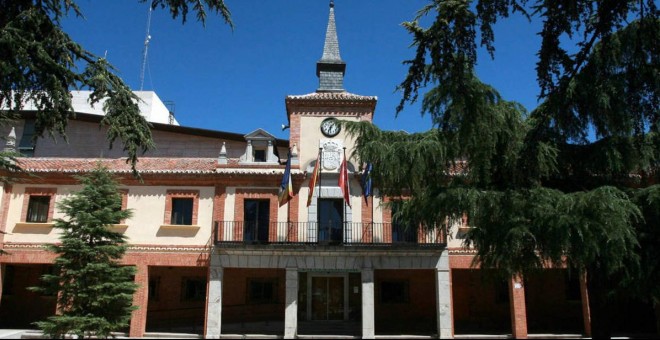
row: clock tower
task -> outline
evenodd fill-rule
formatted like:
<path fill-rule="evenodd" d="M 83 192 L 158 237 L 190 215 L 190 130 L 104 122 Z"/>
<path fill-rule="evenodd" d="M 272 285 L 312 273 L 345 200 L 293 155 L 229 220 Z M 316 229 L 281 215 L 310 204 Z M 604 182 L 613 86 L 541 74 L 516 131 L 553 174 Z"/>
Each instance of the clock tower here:
<path fill-rule="evenodd" d="M 316 91 L 308 94 L 287 96 L 285 100 L 290 130 L 290 146 L 296 145 L 299 155 L 300 170 L 305 171 L 313 167 L 319 153 L 319 149 L 323 149 L 323 173 L 337 173 L 340 161 L 343 157 L 343 148 L 346 148 L 346 154 L 349 158 L 354 143 L 337 123 L 339 120 L 362 121 L 372 121 L 377 100 L 376 96 L 363 96 L 347 92 L 344 88 L 343 80 L 347 64 L 341 59 L 335 21 L 334 3 L 330 1 L 330 9 L 322 57 L 316 64 L 316 73 L 319 80 L 319 85 Z M 352 168 L 359 165 L 354 162 Z"/>

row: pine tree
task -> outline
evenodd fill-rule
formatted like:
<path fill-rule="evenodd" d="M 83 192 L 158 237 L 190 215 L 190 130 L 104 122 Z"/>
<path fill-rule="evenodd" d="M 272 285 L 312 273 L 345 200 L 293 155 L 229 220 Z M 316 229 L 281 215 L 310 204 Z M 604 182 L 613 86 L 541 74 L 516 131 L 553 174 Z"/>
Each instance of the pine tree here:
<path fill-rule="evenodd" d="M 99 166 L 88 174 L 78 177 L 83 188 L 57 205 L 67 218 L 55 220 L 55 228 L 61 230 L 60 244 L 50 245 L 49 250 L 59 255 L 54 262 L 55 273 L 42 276 L 44 286 L 31 288 L 42 293 L 57 295 L 58 307 L 58 314 L 36 323 L 44 333 L 53 338 L 61 338 L 68 334 L 74 334 L 80 337 L 88 337 L 92 336 L 106 338 L 113 332 L 127 328 L 131 317 L 133 295 L 137 287 L 132 278 L 135 273 L 135 268 L 131 266 L 122 266 L 118 262 L 126 252 L 126 240 L 123 234 L 112 231 L 109 226 L 131 216 L 131 211 L 121 210 L 121 197 L 117 188 L 117 184 L 107 169 Z"/>
<path fill-rule="evenodd" d="M 564 1 L 548 0 L 498 1 L 474 0 L 430 0 L 413 21 L 402 24 L 411 35 L 416 55 L 405 62 L 410 70 L 398 88 L 403 96 L 396 113 L 421 97 L 422 113 L 432 116 L 433 128 L 426 132 L 413 134 L 383 131 L 367 123 L 342 122 L 356 138 L 355 157 L 373 165 L 372 180 L 384 195 L 409 195 L 399 214 L 430 228 L 447 228 L 447 222 L 467 215 L 471 228 L 464 243 L 476 249 L 475 263 L 484 268 L 497 268 L 507 275 L 524 275 L 550 265 L 565 266 L 575 273 L 586 273 L 589 286 L 593 337 L 601 338 L 610 336 L 611 296 L 618 291 L 629 295 L 633 291 L 659 306 L 657 247 L 660 231 L 657 227 L 658 190 L 660 142 L 660 14 L 655 1 L 589 0 Z M 536 55 L 541 104 L 531 112 L 501 97 L 496 89 L 480 81 L 475 73 L 478 41 L 494 58 L 495 44 L 493 25 L 516 13 L 542 20 L 541 44 Z M 419 23 L 424 16 L 434 16 L 427 27 Z M 577 53 L 569 53 L 565 42 L 572 42 Z"/>
<path fill-rule="evenodd" d="M 134 172 L 138 154 L 154 147 L 149 124 L 140 114 L 138 105 L 139 99 L 117 74 L 117 70 L 105 58 L 94 55 L 72 39 L 64 30 L 61 23 L 62 19 L 72 14 L 79 18 L 84 16 L 74 0 L 1 0 L 0 8 L 0 124 L 17 117 L 25 102 L 32 102 L 37 109 L 35 121 L 35 138 L 48 134 L 58 134 L 64 137 L 68 120 L 74 117 L 70 90 L 91 89 L 90 104 L 96 104 L 104 98 L 103 109 L 105 113 L 100 125 L 107 126 L 107 138 L 111 147 L 118 138 L 122 143 Z M 219 14 L 229 26 L 233 27 L 229 11 L 223 0 L 138 0 L 143 3 L 148 1 L 153 8 L 168 9 L 173 18 L 180 18 L 184 24 L 190 11 L 203 25 L 207 19 L 207 12 Z"/>

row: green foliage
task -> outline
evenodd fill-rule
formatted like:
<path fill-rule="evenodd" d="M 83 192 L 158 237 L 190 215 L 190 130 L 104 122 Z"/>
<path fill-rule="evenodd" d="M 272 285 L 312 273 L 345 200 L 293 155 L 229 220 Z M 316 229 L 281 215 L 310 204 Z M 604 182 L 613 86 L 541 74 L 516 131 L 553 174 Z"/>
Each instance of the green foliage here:
<path fill-rule="evenodd" d="M 138 155 L 154 147 L 149 124 L 140 114 L 138 106 L 139 99 L 122 80 L 106 59 L 95 56 L 73 40 L 62 28 L 61 19 L 71 14 L 82 17 L 81 11 L 73 0 L 18 0 L 14 1 L 0 1 L 0 123 L 16 116 L 26 102 L 32 102 L 38 109 L 35 122 L 35 139 L 47 133 L 52 136 L 58 134 L 64 137 L 68 120 L 74 116 L 70 93 L 74 89 L 90 89 L 92 93 L 90 103 L 95 104 L 107 97 L 102 109 L 107 113 L 100 124 L 108 127 L 108 138 L 110 146 L 117 139 L 121 140 L 136 175 L 135 167 Z M 153 8 L 168 8 L 173 18 L 181 17 L 184 24 L 190 11 L 194 11 L 199 21 L 205 23 L 208 11 L 218 14 L 233 28 L 229 11 L 222 0 L 152 0 Z M 80 65 L 84 71 L 77 70 Z"/>
<path fill-rule="evenodd" d="M 549 188 L 538 188 L 524 191 L 480 192 L 474 203 L 471 224 L 479 225 L 467 234 L 466 245 L 473 245 L 479 253 L 478 257 L 483 266 L 501 268 L 512 275 L 542 268 L 548 263 L 557 264 L 565 263 L 568 267 L 584 271 L 590 266 L 609 274 L 628 269 L 636 262 L 635 251 L 638 244 L 633 226 L 634 222 L 641 217 L 638 209 L 621 190 L 611 187 L 601 187 L 592 191 L 567 194 Z"/>
<path fill-rule="evenodd" d="M 224 3 L 224 0 L 140 0 L 140 2 L 145 2 L 150 1 L 152 5 L 152 8 L 169 8 L 171 14 L 173 19 L 175 19 L 181 15 L 182 23 L 186 22 L 188 12 L 190 11 L 190 6 L 196 13 L 197 20 L 204 24 L 206 23 L 207 16 L 205 7 L 210 11 L 220 15 L 229 26 L 233 28 L 233 23 L 231 20 L 231 13 Z"/>
<path fill-rule="evenodd" d="M 642 278 L 639 280 L 631 280 L 627 282 L 632 291 L 637 293 L 641 297 L 649 299 L 655 303 L 660 303 L 660 268 L 660 233 L 660 185 L 655 185 L 642 189 L 632 191 L 632 199 L 641 209 L 644 219 L 640 221 L 636 224 L 637 232 L 640 245 L 639 252 L 640 260 L 643 271 L 641 271 Z"/>
<path fill-rule="evenodd" d="M 477 250 L 476 262 L 484 268 L 496 268 L 508 275 L 524 274 L 549 266 L 561 266 L 587 273 L 593 303 L 594 335 L 609 326 L 601 311 L 612 291 L 629 289 L 635 282 L 635 293 L 658 302 L 658 261 L 660 193 L 657 185 L 660 154 L 660 20 L 656 1 L 460 0 L 430 0 L 413 21 L 402 24 L 411 35 L 414 57 L 404 62 L 410 70 L 397 89 L 403 94 L 396 113 L 422 96 L 422 114 L 431 114 L 433 126 L 428 132 L 412 134 L 382 131 L 368 123 L 343 123 L 356 140 L 355 158 L 373 164 L 372 179 L 382 194 L 410 196 L 400 210 L 400 216 L 430 228 L 445 228 L 466 213 L 470 229 L 463 244 Z M 494 24 L 515 13 L 542 21 L 536 69 L 542 103 L 529 114 L 518 104 L 503 100 L 495 89 L 481 82 L 474 73 L 479 43 L 494 57 L 495 45 Z M 431 22 L 424 28 L 419 22 L 429 16 Z"/>
<path fill-rule="evenodd" d="M 55 220 L 55 228 L 62 231 L 59 244 L 49 246 L 49 250 L 59 255 L 54 262 L 55 274 L 43 275 L 44 286 L 31 288 L 42 293 L 57 295 L 58 307 L 58 314 L 36 324 L 50 337 L 61 338 L 68 334 L 74 334 L 83 337 L 93 336 L 107 338 L 111 333 L 128 327 L 132 310 L 133 294 L 137 287 L 132 278 L 135 273 L 135 268 L 130 266 L 121 266 L 118 262 L 126 252 L 126 243 L 125 236 L 107 227 L 129 217 L 132 213 L 126 210 L 121 210 L 121 197 L 117 189 L 117 185 L 112 176 L 106 169 L 99 166 L 90 174 L 80 177 L 82 189 L 59 203 L 58 207 L 67 217 Z"/>

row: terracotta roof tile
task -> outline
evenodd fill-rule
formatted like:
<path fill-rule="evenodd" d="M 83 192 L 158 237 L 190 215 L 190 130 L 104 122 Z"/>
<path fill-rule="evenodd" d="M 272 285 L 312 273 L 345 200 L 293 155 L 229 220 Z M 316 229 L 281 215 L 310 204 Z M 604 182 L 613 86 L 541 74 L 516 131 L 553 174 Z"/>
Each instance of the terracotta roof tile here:
<path fill-rule="evenodd" d="M 211 174 L 215 173 L 245 175 L 280 175 L 284 174 L 284 166 L 277 165 L 273 167 L 263 166 L 246 166 L 230 167 L 218 165 L 216 158 L 156 158 L 142 157 L 138 160 L 137 169 L 140 173 L 163 174 Z M 18 165 L 26 171 L 37 173 L 82 173 L 91 171 L 100 163 L 114 173 L 131 173 L 130 164 L 126 163 L 126 158 L 114 159 L 68 158 L 18 158 Z M 302 174 L 301 170 L 291 169 L 294 175 Z"/>
<path fill-rule="evenodd" d="M 131 168 L 126 158 L 112 159 L 70 158 L 18 158 L 18 165 L 27 171 L 38 173 L 49 172 L 72 173 L 80 173 L 89 171 L 95 168 L 98 163 L 100 163 L 112 172 L 119 173 L 131 173 Z M 145 173 L 211 173 L 215 172 L 217 161 L 215 158 L 154 158 L 142 157 L 138 159 L 137 167 L 138 171 Z"/>

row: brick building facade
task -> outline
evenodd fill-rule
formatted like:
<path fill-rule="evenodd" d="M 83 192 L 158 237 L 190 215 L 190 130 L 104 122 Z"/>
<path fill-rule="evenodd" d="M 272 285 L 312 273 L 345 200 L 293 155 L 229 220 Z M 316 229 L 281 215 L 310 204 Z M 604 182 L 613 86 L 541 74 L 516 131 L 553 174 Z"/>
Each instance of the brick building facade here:
<path fill-rule="evenodd" d="M 24 288 L 38 284 L 38 277 L 52 269 L 53 254 L 44 251 L 44 244 L 57 242 L 58 233 L 52 227 L 54 218 L 62 217 L 55 204 L 80 188 L 73 176 L 87 172 L 100 162 L 120 178 L 124 208 L 133 209 L 134 216 L 111 227 L 129 237 L 130 248 L 122 264 L 136 266 L 139 288 L 133 299 L 137 309 L 126 332 L 135 338 L 159 332 L 197 333 L 213 339 L 226 334 L 269 334 L 291 339 L 301 335 L 351 335 L 366 338 L 394 334 L 425 335 L 448 338 L 458 334 L 507 334 L 524 339 L 530 333 L 590 334 L 586 283 L 562 269 L 549 269 L 535 277 L 502 282 L 489 279 L 488 271 L 472 267 L 473 253 L 461 246 L 461 236 L 468 226 L 460 220 L 447 232 L 406 229 L 392 220 L 389 199 L 376 193 L 365 201 L 359 181 L 359 163 L 349 158 L 350 202 L 345 201 L 338 183 L 340 161 L 349 154 L 354 142 L 342 131 L 321 130 L 328 118 L 355 121 L 373 121 L 377 98 L 348 93 L 343 84 L 345 65 L 339 54 L 333 7 L 331 6 L 322 59 L 316 64 L 320 87 L 310 94 L 286 96 L 285 102 L 291 138 L 281 141 L 260 128 L 246 135 L 171 125 L 173 121 L 149 110 L 157 147 L 140 158 L 138 166 L 144 181 L 135 180 L 120 148 L 105 150 L 104 134 L 98 131 L 99 115 L 80 113 L 68 126 L 69 144 L 40 138 L 35 146 L 25 142 L 34 116 L 28 109 L 9 135 L 16 138 L 19 151 L 28 151 L 29 157 L 20 157 L 19 164 L 37 177 L 11 173 L 20 180 L 3 185 L 0 205 L 0 247 L 9 254 L 0 256 L 0 328 L 32 328 L 31 323 L 55 313 L 55 297 L 38 295 Z M 291 174 L 294 197 L 286 204 L 278 206 L 278 191 L 290 148 L 291 152 Z M 310 177 L 322 149 L 320 182 L 307 206 Z M 159 107 L 157 95 L 149 93 L 149 98 Z"/>

